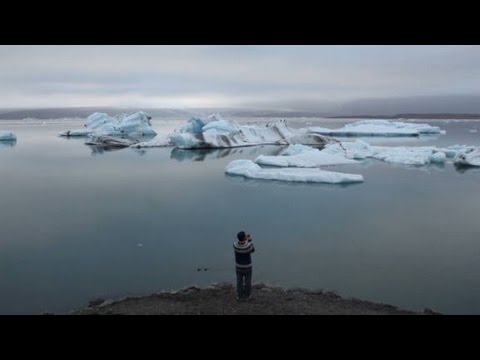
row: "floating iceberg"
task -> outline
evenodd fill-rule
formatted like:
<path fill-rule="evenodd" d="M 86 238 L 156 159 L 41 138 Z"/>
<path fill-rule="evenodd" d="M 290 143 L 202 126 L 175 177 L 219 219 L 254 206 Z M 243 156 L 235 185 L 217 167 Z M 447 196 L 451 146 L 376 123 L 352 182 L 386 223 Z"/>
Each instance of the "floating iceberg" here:
<path fill-rule="evenodd" d="M 473 146 L 461 145 L 454 145 L 446 148 L 438 148 L 437 150 L 441 152 L 445 153 L 447 158 L 454 158 L 461 154 L 471 152 L 477 149 Z"/>
<path fill-rule="evenodd" d="M 446 154 L 443 152 L 438 151 L 430 155 L 430 162 L 434 163 L 438 163 L 442 164 L 446 162 L 446 158 L 447 158 Z"/>
<path fill-rule="evenodd" d="M 471 153 L 479 149 L 477 147 L 464 145 L 455 145 L 443 148 L 431 146 L 415 147 L 402 147 L 372 146 L 361 140 L 357 140 L 353 142 L 342 142 L 338 144 L 328 144 L 323 151 L 334 154 L 344 153 L 347 158 L 359 159 L 372 158 L 392 163 L 398 163 L 410 165 L 426 165 L 432 163 L 444 163 L 449 159 L 457 158 L 461 155 Z"/>
<path fill-rule="evenodd" d="M 87 129 L 81 129 L 71 130 L 60 133 L 60 136 L 69 137 L 87 137 L 92 134 L 93 134 L 93 130 L 89 129 L 85 128 Z"/>
<path fill-rule="evenodd" d="M 378 149 L 374 149 L 375 153 L 370 157 L 380 160 L 391 163 L 420 166 L 429 164 L 433 162 L 438 163 L 444 163 L 446 159 L 446 154 L 437 152 L 435 148 L 429 147 L 396 147 L 389 149 L 385 147 Z"/>
<path fill-rule="evenodd" d="M 157 133 L 153 129 L 151 123 L 151 117 L 143 112 L 138 112 L 131 115 L 121 115 L 114 117 L 112 117 L 105 113 L 95 113 L 89 116 L 85 124 L 85 128 L 81 129 L 67 131 L 60 134 L 60 136 L 74 137 L 84 137 L 92 135 L 97 136 L 127 136 L 134 137 L 155 136 Z"/>
<path fill-rule="evenodd" d="M 261 126 L 259 125 L 242 125 L 224 120 L 220 115 L 216 114 L 210 116 L 205 119 L 199 118 L 192 118 L 183 126 L 175 131 L 170 137 L 170 142 L 175 146 L 182 149 L 215 148 L 226 148 L 273 144 L 287 144 L 298 143 L 312 145 L 323 145 L 331 141 L 327 137 L 317 134 L 309 133 L 304 129 L 293 129 L 287 126 L 286 121 L 278 121 Z"/>
<path fill-rule="evenodd" d="M 480 149 L 475 149 L 471 151 L 466 153 L 461 153 L 457 155 L 454 161 L 454 164 L 458 166 L 469 166 L 480 167 Z"/>
<path fill-rule="evenodd" d="M 12 142 L 17 140 L 16 134 L 10 131 L 0 131 L 0 141 L 8 141 Z"/>
<path fill-rule="evenodd" d="M 106 126 L 112 125 L 114 122 L 118 122 L 118 119 L 112 118 L 108 114 L 104 113 L 94 113 L 88 117 L 85 124 L 83 129 L 68 130 L 59 134 L 60 136 L 71 137 L 86 137 L 92 134 L 94 134 L 95 130 L 100 128 Z"/>
<path fill-rule="evenodd" d="M 417 136 L 429 134 L 443 134 L 447 133 L 438 127 L 425 124 L 421 124 L 398 122 L 393 122 L 385 120 L 365 120 L 345 125 L 343 128 L 333 129 L 318 127 L 312 127 L 308 129 L 309 132 L 332 136 L 346 137 L 353 136 L 379 136 L 386 137 L 409 136 Z"/>
<path fill-rule="evenodd" d="M 344 142 L 337 144 L 330 144 L 325 147 L 324 152 L 332 154 L 343 154 L 348 158 L 359 159 L 372 158 L 391 163 L 396 163 L 408 165 L 425 165 L 433 162 L 438 163 L 445 163 L 447 154 L 442 150 L 432 146 L 414 147 L 399 146 L 399 147 L 376 146 L 372 146 L 361 140 L 357 140 L 353 142 Z"/>
<path fill-rule="evenodd" d="M 94 136 L 84 144 L 87 145 L 106 148 L 122 148 L 129 147 L 135 144 L 136 142 L 135 140 L 125 139 L 109 136 Z"/>
<path fill-rule="evenodd" d="M 122 135 L 124 134 L 135 137 L 156 136 L 157 133 L 152 127 L 151 121 L 152 117 L 143 112 L 137 112 L 137 113 L 127 116 L 120 120 L 120 125 L 117 125 L 115 130 L 120 132 L 116 135 Z M 113 134 L 103 134 L 106 135 L 115 135 Z"/>
<path fill-rule="evenodd" d="M 298 169 L 294 168 L 280 169 L 264 169 L 250 160 L 235 160 L 228 164 L 225 170 L 227 174 L 241 176 L 252 179 L 273 180 L 291 182 L 318 183 L 329 183 L 334 184 L 349 183 L 364 182 L 363 175 L 332 172 L 319 169 Z"/>
<path fill-rule="evenodd" d="M 279 156 L 267 156 L 261 155 L 255 159 L 255 163 L 265 165 L 283 167 L 297 167 L 310 168 L 324 166 L 359 163 L 357 161 L 346 158 L 344 154 L 340 153 L 336 154 L 332 153 L 328 153 L 311 147 L 298 144 L 291 145 Z"/>
<path fill-rule="evenodd" d="M 172 144 L 169 136 L 161 136 L 157 135 L 156 137 L 149 141 L 136 143 L 137 144 L 132 145 L 132 147 L 137 148 L 144 148 L 163 147 L 172 146 Z"/>
<path fill-rule="evenodd" d="M 341 142 L 328 144 L 321 150 L 302 145 L 291 145 L 282 153 L 278 156 L 260 156 L 255 160 L 256 164 L 284 167 L 297 167 L 312 168 L 330 165 L 351 164 L 356 163 L 360 160 L 371 158 L 391 163 L 421 166 L 433 163 L 440 164 L 444 164 L 448 158 L 453 158 L 462 154 L 474 151 L 474 147 L 456 145 L 445 148 L 437 148 L 432 146 L 416 147 L 400 147 L 372 146 L 361 140 L 357 140 L 352 142 Z"/>

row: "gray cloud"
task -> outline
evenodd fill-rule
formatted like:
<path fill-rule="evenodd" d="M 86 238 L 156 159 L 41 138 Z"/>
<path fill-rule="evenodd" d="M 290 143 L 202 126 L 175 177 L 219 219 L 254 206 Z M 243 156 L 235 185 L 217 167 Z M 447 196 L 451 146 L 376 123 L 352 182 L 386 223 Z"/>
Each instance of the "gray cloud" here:
<path fill-rule="evenodd" d="M 0 107 L 115 106 L 185 107 L 210 106 L 253 106 L 324 110 L 340 109 L 360 99 L 388 99 L 412 97 L 480 95 L 480 46 L 474 46 L 0 46 Z"/>

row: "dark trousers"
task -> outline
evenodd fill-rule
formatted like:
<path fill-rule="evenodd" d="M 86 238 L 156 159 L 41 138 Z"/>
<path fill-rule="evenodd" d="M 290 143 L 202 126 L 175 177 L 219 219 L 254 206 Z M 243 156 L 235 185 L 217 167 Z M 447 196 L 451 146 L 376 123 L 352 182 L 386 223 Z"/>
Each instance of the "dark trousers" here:
<path fill-rule="evenodd" d="M 248 299 L 250 296 L 251 292 L 252 272 L 252 268 L 246 269 L 238 269 L 237 267 L 236 271 L 237 277 L 237 297 L 240 299 Z"/>

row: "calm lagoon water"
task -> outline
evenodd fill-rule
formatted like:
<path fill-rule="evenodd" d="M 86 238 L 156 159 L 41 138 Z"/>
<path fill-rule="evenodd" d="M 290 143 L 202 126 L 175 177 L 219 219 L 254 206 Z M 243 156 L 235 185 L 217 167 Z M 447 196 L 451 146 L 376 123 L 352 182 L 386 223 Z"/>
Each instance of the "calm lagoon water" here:
<path fill-rule="evenodd" d="M 185 151 L 162 148 L 142 150 L 126 149 L 98 153 L 84 143 L 84 139 L 58 138 L 57 132 L 80 127 L 83 122 L 71 120 L 53 121 L 0 121 L 0 129 L 15 131 L 18 137 L 17 144 L 1 144 L 0 150 L 0 314 L 53 312 L 60 313 L 86 306 L 91 299 L 139 295 L 193 285 L 206 285 L 212 282 L 234 281 L 232 242 L 237 232 L 244 229 L 252 233 L 257 249 L 254 255 L 254 280 L 282 286 L 334 290 L 343 296 L 393 304 L 407 309 L 420 310 L 426 307 L 445 313 L 480 314 L 480 169 L 458 170 L 452 165 L 420 167 L 388 164 L 373 160 L 357 165 L 336 166 L 331 169 L 364 175 L 365 183 L 347 186 L 286 183 L 250 180 L 224 175 L 224 167 L 234 159 L 253 159 L 262 154 L 277 154 L 282 147 L 269 146 L 213 151 Z M 447 135 L 414 139 L 375 139 L 369 142 L 394 145 L 442 145 L 465 144 L 480 146 L 480 134 L 469 130 L 480 129 L 480 121 L 423 121 L 447 129 Z M 293 119 L 288 122 L 294 126 L 342 126 L 346 120 Z M 155 119 L 154 126 L 161 133 L 168 133 L 184 120 Z M 261 123 L 265 119 L 249 119 Z"/>

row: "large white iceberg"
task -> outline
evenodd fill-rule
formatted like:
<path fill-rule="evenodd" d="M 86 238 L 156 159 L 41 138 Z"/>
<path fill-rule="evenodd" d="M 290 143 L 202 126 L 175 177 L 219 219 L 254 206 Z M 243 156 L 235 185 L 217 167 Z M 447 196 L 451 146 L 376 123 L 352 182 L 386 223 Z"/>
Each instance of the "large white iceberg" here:
<path fill-rule="evenodd" d="M 10 131 L 0 131 L 0 141 L 11 141 L 9 142 L 16 141 L 17 139 L 16 134 Z"/>
<path fill-rule="evenodd" d="M 241 176 L 252 179 L 269 180 L 273 180 L 291 182 L 316 183 L 327 183 L 334 184 L 351 183 L 364 182 L 363 175 L 342 173 L 323 170 L 321 169 L 300 169 L 296 168 L 274 169 L 264 169 L 250 160 L 234 160 L 228 164 L 225 170 L 227 174 Z"/>
<path fill-rule="evenodd" d="M 358 159 L 372 158 L 392 163 L 397 163 L 411 165 L 426 165 L 432 163 L 444 163 L 449 159 L 457 158 L 462 154 L 472 153 L 478 149 L 474 146 L 460 145 L 455 145 L 447 147 L 438 147 L 430 146 L 412 147 L 400 146 L 396 147 L 380 146 L 372 146 L 361 140 L 357 140 L 353 142 L 344 142 L 326 145 L 324 151 L 333 154 L 339 154 L 343 153 L 347 158 Z"/>
<path fill-rule="evenodd" d="M 290 145 L 283 153 L 278 156 L 260 156 L 255 160 L 256 164 L 284 167 L 297 167 L 312 168 L 329 165 L 351 164 L 367 158 L 371 158 L 391 163 L 421 166 L 433 163 L 439 164 L 443 164 L 449 159 L 457 158 L 462 154 L 473 152 L 476 148 L 469 146 L 461 145 L 456 145 L 445 148 L 439 148 L 431 146 L 415 147 L 409 147 L 401 146 L 397 147 L 379 146 L 372 146 L 364 141 L 360 140 L 350 142 L 340 142 L 328 144 L 321 150 L 302 145 Z M 474 155 L 463 162 L 469 161 L 474 164 Z"/>
<path fill-rule="evenodd" d="M 357 161 L 346 158 L 342 153 L 334 154 L 336 153 L 328 153 L 305 145 L 295 144 L 296 145 L 291 145 L 279 156 L 269 156 L 261 155 L 255 159 L 255 163 L 265 165 L 283 167 L 297 167 L 310 168 L 324 166 L 359 163 Z"/>
<path fill-rule="evenodd" d="M 444 134 L 446 132 L 438 127 L 425 124 L 408 123 L 400 122 L 393 122 L 385 120 L 364 120 L 349 124 L 348 124 L 341 128 L 337 129 L 332 129 L 320 127 L 309 127 L 308 132 L 332 136 L 346 137 L 353 136 L 378 136 L 387 137 L 410 136 L 417 136 L 429 134 Z"/>
<path fill-rule="evenodd" d="M 408 147 L 402 146 L 398 147 L 376 146 L 371 146 L 367 143 L 360 140 L 353 142 L 343 142 L 340 144 L 335 144 L 331 146 L 327 146 L 324 150 L 326 153 L 335 154 L 344 154 L 344 156 L 348 158 L 359 159 L 372 158 L 392 163 L 397 163 L 409 165 L 425 165 L 431 163 L 433 158 L 435 162 L 439 162 L 441 160 L 439 156 L 434 154 L 439 151 L 434 147 L 430 146 L 418 147 Z"/>
<path fill-rule="evenodd" d="M 344 142 L 337 144 L 327 145 L 323 151 L 332 154 L 344 154 L 345 157 L 355 159 L 373 158 L 379 160 L 391 163 L 396 163 L 410 165 L 426 165 L 432 163 L 444 163 L 448 155 L 441 149 L 432 146 L 412 147 L 400 146 L 396 147 L 380 146 L 372 146 L 361 140 L 357 140 L 353 142 Z"/>
<path fill-rule="evenodd" d="M 293 129 L 287 126 L 286 122 L 281 120 L 261 126 L 262 125 L 240 125 L 234 122 L 226 121 L 218 114 L 214 114 L 204 119 L 200 118 L 192 118 L 183 126 L 170 135 L 170 141 L 175 147 L 183 149 L 208 148 L 226 148 L 273 144 L 287 144 L 298 143 L 312 145 L 323 145 L 331 141 L 326 137 L 318 134 L 310 133 L 305 129 Z"/>
<path fill-rule="evenodd" d="M 112 117 L 105 113 L 94 113 L 88 117 L 83 129 L 79 129 L 62 132 L 60 136 L 74 137 L 99 136 L 127 136 L 137 138 L 148 136 L 154 136 L 158 133 L 152 128 L 151 117 L 147 114 L 143 112 L 138 112 L 130 115 L 119 115 L 115 117 Z"/>

